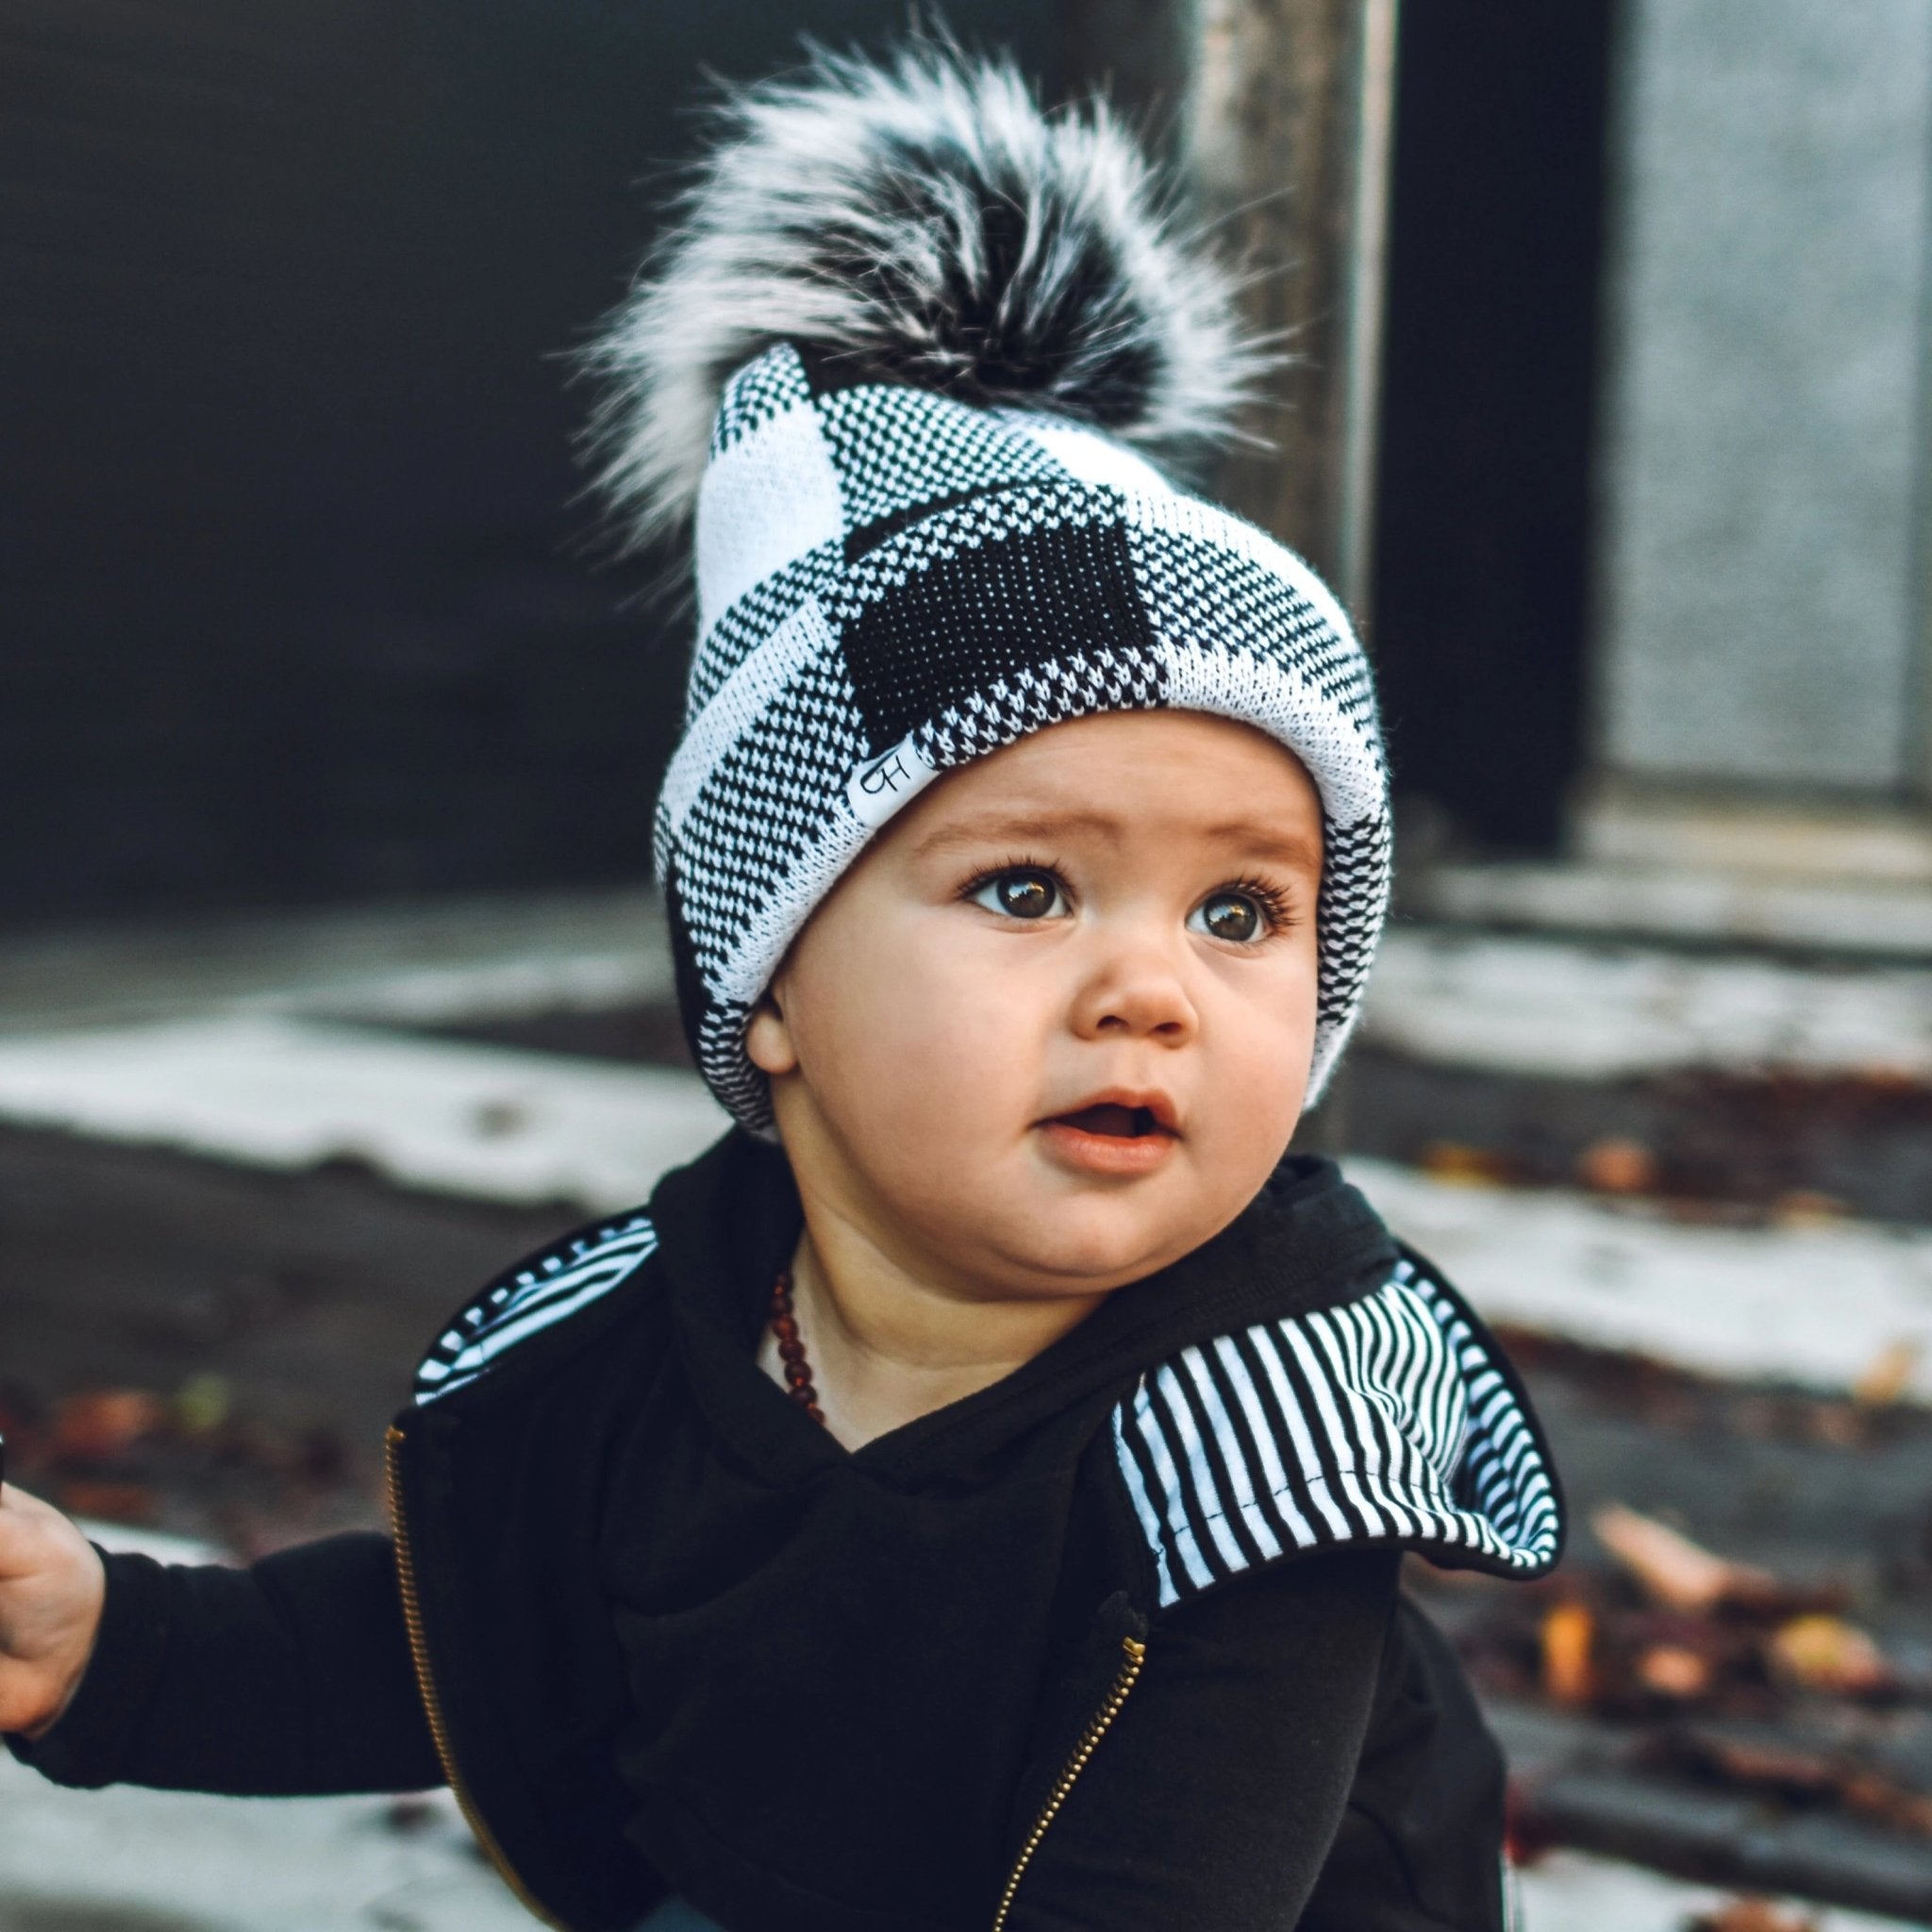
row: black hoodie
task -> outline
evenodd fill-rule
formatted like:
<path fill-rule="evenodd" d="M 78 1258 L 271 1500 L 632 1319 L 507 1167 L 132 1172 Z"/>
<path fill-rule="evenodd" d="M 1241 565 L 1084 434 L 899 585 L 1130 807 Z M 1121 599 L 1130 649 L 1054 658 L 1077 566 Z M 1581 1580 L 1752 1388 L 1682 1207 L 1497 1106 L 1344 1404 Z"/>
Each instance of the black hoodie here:
<path fill-rule="evenodd" d="M 847 1452 L 756 1365 L 772 1278 L 798 1237 L 799 1203 L 781 1155 L 738 1132 L 660 1185 L 647 1211 L 596 1226 L 519 1265 L 459 1312 L 419 1370 L 417 1401 L 390 1433 L 393 1538 L 335 1538 L 240 1571 L 177 1570 L 115 1557 L 99 1649 L 73 1707 L 45 1740 L 15 1752 L 58 1780 L 249 1791 L 405 1789 L 448 1775 L 486 1847 L 535 1911 L 578 1932 L 625 1932 L 672 1890 L 738 1932 L 1485 1932 L 1501 1925 L 1501 1762 L 1440 1639 L 1397 1595 L 1398 1552 L 1526 1576 L 1555 1562 L 1562 1526 L 1551 1460 L 1520 1386 L 1479 1324 L 1325 1162 L 1291 1158 L 1229 1229 L 1168 1270 L 1111 1294 L 1086 1322 L 998 1384 Z"/>

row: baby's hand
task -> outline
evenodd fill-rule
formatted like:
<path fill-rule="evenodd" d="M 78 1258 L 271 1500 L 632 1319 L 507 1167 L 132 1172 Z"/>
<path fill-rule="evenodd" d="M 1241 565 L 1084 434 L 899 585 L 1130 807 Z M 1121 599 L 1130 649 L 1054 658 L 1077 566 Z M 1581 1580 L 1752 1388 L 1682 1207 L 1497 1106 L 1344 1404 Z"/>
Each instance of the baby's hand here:
<path fill-rule="evenodd" d="M 57 1509 L 0 1479 L 0 1731 L 36 1738 L 51 1728 L 69 1705 L 91 1658 L 105 1597 L 105 1573 L 98 1555 L 77 1527 Z"/>

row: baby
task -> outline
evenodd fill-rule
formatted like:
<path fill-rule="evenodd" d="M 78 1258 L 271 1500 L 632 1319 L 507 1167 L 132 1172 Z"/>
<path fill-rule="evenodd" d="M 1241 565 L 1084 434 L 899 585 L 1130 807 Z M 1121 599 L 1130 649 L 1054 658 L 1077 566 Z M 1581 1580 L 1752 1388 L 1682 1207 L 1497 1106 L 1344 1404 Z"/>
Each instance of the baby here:
<path fill-rule="evenodd" d="M 1213 431 L 1253 371 L 1223 280 L 1154 215 L 1142 163 L 1102 113 L 1043 117 L 1010 71 L 922 45 L 883 65 L 839 59 L 741 96 L 669 243 L 606 343 L 611 483 L 649 534 L 693 512 L 699 633 L 686 732 L 659 799 L 658 849 L 692 1050 L 739 1125 L 649 1202 L 515 1266 L 452 1318 L 389 1439 L 392 1534 L 333 1537 L 239 1571 L 103 1555 L 46 1504 L 0 1491 L 0 1723 L 15 1754 L 58 1780 L 270 1794 L 453 1786 L 484 1847 L 535 1913 L 579 1932 L 703 1926 L 732 1932 L 1406 1932 L 1503 1927 L 1502 1765 L 1452 1658 L 1397 1588 L 1401 1553 L 1525 1577 L 1550 1568 L 1562 1538 L 1554 1471 L 1521 1387 L 1475 1318 L 1325 1161 L 1286 1152 L 1353 1022 L 1388 894 L 1387 789 L 1367 665 L 1336 602 L 1297 557 L 1174 484 L 1143 456 Z"/>

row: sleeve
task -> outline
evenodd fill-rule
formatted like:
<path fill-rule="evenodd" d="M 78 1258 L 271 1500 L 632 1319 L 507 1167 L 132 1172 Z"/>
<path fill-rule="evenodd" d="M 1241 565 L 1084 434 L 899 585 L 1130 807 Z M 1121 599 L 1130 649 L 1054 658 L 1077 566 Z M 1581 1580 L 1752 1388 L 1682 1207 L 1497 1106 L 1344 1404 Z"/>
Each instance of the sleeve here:
<path fill-rule="evenodd" d="M 1300 1932 L 1502 1932 L 1507 1923 L 1503 1870 L 1506 1764 L 1456 1657 L 1436 1626 L 1406 1597 L 1390 1629 L 1369 1735 L 1341 1825 L 1301 1924 Z"/>
<path fill-rule="evenodd" d="M 1387 1550 L 1340 1550 L 1257 1571 L 1175 1607 L 1153 1624 L 1141 1674 L 1044 1833 L 1014 1895 L 1009 1932 L 1293 1932 L 1340 1829 L 1367 1734 L 1398 1589 L 1399 1556 Z"/>
<path fill-rule="evenodd" d="M 146 1557 L 103 1552 L 108 1585 L 95 1651 L 72 1704 L 54 1727 L 35 1742 L 8 1738 L 13 1756 L 59 1784 L 89 1788 L 116 1783 L 240 1795 L 316 1795 L 427 1789 L 444 1781 L 415 1682 L 391 1543 L 378 1533 L 339 1535 L 275 1554 L 248 1568 L 164 1566 Z"/>

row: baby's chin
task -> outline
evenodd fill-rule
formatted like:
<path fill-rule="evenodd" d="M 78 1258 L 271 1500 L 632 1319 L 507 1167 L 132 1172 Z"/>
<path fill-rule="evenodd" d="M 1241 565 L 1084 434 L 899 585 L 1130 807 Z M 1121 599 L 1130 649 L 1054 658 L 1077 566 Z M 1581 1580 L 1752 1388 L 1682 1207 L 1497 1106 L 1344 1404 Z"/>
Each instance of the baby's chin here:
<path fill-rule="evenodd" d="M 1139 1175 L 1085 1171 L 1066 1163 L 1030 1134 L 1018 1143 L 975 1143 L 970 1136 L 956 1138 L 949 1159 L 935 1163 L 924 1156 L 940 1136 L 908 1133 L 874 1152 L 866 1191 L 899 1235 L 936 1274 L 988 1296 L 1098 1294 L 1141 1279 L 1174 1262 L 1222 1231 L 1250 1201 L 1274 1163 L 1257 1153 L 1259 1137 L 1183 1138 L 1153 1171 Z"/>
<path fill-rule="evenodd" d="M 1218 1233 L 1236 1210 L 1202 1203 L 1190 1203 L 1192 1211 L 1176 1213 L 1170 1204 L 1127 1196 L 1047 1203 L 1031 1211 L 1015 1211 L 1011 1205 L 978 1221 L 966 1237 L 987 1256 L 989 1273 L 1008 1287 L 1048 1294 L 1102 1293 L 1142 1278 L 1180 1258 Z"/>

